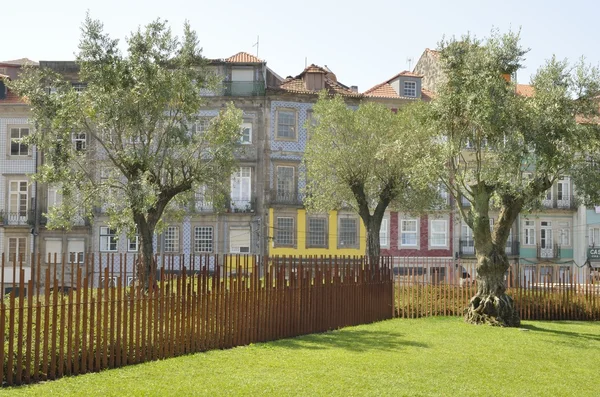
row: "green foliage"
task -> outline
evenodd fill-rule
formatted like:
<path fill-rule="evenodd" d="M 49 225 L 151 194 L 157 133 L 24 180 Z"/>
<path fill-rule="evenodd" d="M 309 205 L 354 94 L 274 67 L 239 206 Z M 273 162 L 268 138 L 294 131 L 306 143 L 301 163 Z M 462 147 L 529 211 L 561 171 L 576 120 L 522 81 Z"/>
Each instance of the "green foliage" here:
<path fill-rule="evenodd" d="M 341 97 L 329 98 L 323 93 L 313 108 L 316 124 L 309 127 L 309 138 L 304 159 L 306 165 L 307 187 L 307 207 L 315 212 L 350 207 L 360 213 L 361 199 L 353 188 L 359 186 L 364 193 L 364 199 L 370 211 L 374 211 L 379 204 L 386 201 L 395 207 L 407 211 L 419 211 L 425 209 L 437 195 L 431 187 L 431 179 L 424 171 L 423 164 L 429 160 L 428 145 L 422 144 L 426 138 L 415 125 L 423 109 L 423 103 L 408 105 L 395 114 L 383 105 L 370 102 L 362 103 L 356 110 L 347 106 Z M 402 154 L 390 153 L 387 149 L 391 141 L 402 148 Z"/>
<path fill-rule="evenodd" d="M 204 134 L 196 132 L 194 126 L 205 100 L 201 95 L 201 89 L 213 87 L 217 80 L 207 69 L 196 34 L 186 22 L 182 38 L 174 36 L 165 21 L 157 20 L 131 33 L 127 40 L 127 53 L 122 55 L 118 42 L 103 31 L 102 24 L 88 16 L 83 24 L 77 62 L 80 69 L 79 80 L 86 83 L 86 89 L 79 93 L 60 75 L 45 68 L 27 68 L 13 87 L 30 102 L 36 130 L 30 139 L 44 154 L 44 163 L 39 167 L 38 180 L 45 183 L 59 185 L 63 197 L 62 205 L 48 210 L 48 227 L 68 228 L 76 213 L 83 210 L 88 217 L 95 208 L 102 207 L 110 217 L 110 225 L 119 229 L 154 231 L 164 214 L 180 214 L 189 202 L 191 192 L 201 185 L 208 185 L 215 196 L 223 195 L 224 184 L 235 162 L 233 153 L 239 140 L 241 112 L 230 105 L 222 110 Z M 71 144 L 73 133 L 87 133 L 88 145 L 85 150 L 79 150 Z"/>
<path fill-rule="evenodd" d="M 600 75 L 597 69 L 589 67 L 582 61 L 575 65 L 553 58 L 537 71 L 531 81 L 534 93 L 531 97 L 519 96 L 515 82 L 506 80 L 507 75 L 514 74 L 521 66 L 527 51 L 521 47 L 519 34 L 512 32 L 502 34 L 494 30 L 488 39 L 480 40 L 470 36 L 444 41 L 440 44 L 440 62 L 445 78 L 422 126 L 436 136 L 431 149 L 438 162 L 433 162 L 431 171 L 438 174 L 458 201 L 464 196 L 472 206 L 461 211 L 463 219 L 474 230 L 475 240 L 486 241 L 480 248 L 492 241 L 501 248 L 505 242 L 509 229 L 519 212 L 539 208 L 541 196 L 562 175 L 576 175 L 576 170 L 585 154 L 597 148 L 600 129 L 596 123 L 579 124 L 581 117 L 591 118 L 597 113 Z M 499 221 L 490 235 L 487 225 L 490 209 L 500 210 Z M 585 192 L 586 185 L 576 185 L 579 193 Z"/>

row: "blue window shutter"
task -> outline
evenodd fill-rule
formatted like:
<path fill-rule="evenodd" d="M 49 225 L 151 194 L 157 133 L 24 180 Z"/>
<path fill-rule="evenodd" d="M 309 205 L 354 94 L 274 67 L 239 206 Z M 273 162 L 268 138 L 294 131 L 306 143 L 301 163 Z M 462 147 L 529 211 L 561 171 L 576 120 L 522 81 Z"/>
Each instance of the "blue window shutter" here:
<path fill-rule="evenodd" d="M 3 80 L 0 80 L 0 99 L 5 99 L 6 97 L 6 87 Z"/>

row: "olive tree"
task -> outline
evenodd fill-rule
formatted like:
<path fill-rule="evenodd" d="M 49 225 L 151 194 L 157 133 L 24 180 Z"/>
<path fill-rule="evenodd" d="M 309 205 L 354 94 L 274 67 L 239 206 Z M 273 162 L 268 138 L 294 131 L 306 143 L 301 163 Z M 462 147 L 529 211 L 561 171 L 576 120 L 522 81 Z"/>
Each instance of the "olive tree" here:
<path fill-rule="evenodd" d="M 138 234 L 140 243 L 139 274 L 147 286 L 149 275 L 157 272 L 153 258 L 153 234 L 160 228 L 162 216 L 170 210 L 175 214 L 185 210 L 184 204 L 199 185 L 211 186 L 214 194 L 222 190 L 234 164 L 234 151 L 240 134 L 241 112 L 231 105 L 223 109 L 202 134 L 193 128 L 205 100 L 201 95 L 201 89 L 213 87 L 216 82 L 205 66 L 207 62 L 202 56 L 196 34 L 186 22 L 182 38 L 173 35 L 166 22 L 158 20 L 134 31 L 127 39 L 127 50 L 124 55 L 119 48 L 119 42 L 104 32 L 102 24 L 88 16 L 83 24 L 77 60 L 80 69 L 79 80 L 86 84 L 85 91 L 77 90 L 59 74 L 45 68 L 28 68 L 13 86 L 29 103 L 36 128 L 30 139 L 45 156 L 36 176 L 41 182 L 61 185 L 62 204 L 49 210 L 48 228 L 68 228 L 75 215 L 82 210 L 90 218 L 95 208 L 101 207 L 108 216 L 110 226 Z M 86 133 L 89 144 L 85 151 L 71 144 L 72 134 Z"/>
<path fill-rule="evenodd" d="M 444 79 L 422 127 L 438 138 L 432 140 L 431 153 L 439 159 L 431 171 L 440 177 L 456 200 L 462 221 L 472 229 L 477 261 L 477 293 L 470 301 L 465 317 L 467 322 L 518 327 L 520 320 L 513 301 L 505 292 L 504 276 L 509 267 L 505 246 L 512 226 L 520 213 L 538 208 L 542 196 L 561 175 L 572 175 L 582 159 L 598 142 L 598 126 L 593 123 L 579 123 L 580 118 L 591 119 L 596 112 L 599 83 L 598 72 L 581 62 L 573 66 L 553 58 L 537 71 L 531 80 L 534 94 L 530 96 L 519 95 L 514 84 L 509 77 L 521 68 L 526 51 L 520 44 L 519 35 L 511 32 L 503 35 L 494 30 L 488 39 L 481 40 L 468 36 L 442 42 L 440 46 L 440 61 Z M 491 230 L 489 219 L 491 210 L 498 211 L 499 215 Z M 584 185 L 578 185 L 580 194 L 588 188 Z M 460 206 L 462 197 L 471 205 Z"/>
<path fill-rule="evenodd" d="M 309 138 L 304 158 L 307 178 L 307 209 L 314 211 L 325 211 L 349 207 L 359 214 L 366 228 L 367 234 L 366 254 L 372 258 L 380 256 L 380 228 L 386 209 L 390 206 L 407 211 L 422 211 L 437 200 L 438 194 L 436 183 L 424 170 L 430 168 L 423 166 L 430 157 L 427 151 L 429 147 L 423 140 L 430 138 L 417 127 L 424 105 L 419 102 L 405 106 L 395 113 L 383 105 L 371 102 L 364 102 L 356 109 L 349 108 L 340 96 L 330 98 L 324 92 L 313 108 L 314 125 L 309 126 Z M 402 149 L 402 153 L 385 153 L 384 149 L 391 142 L 396 142 Z"/>

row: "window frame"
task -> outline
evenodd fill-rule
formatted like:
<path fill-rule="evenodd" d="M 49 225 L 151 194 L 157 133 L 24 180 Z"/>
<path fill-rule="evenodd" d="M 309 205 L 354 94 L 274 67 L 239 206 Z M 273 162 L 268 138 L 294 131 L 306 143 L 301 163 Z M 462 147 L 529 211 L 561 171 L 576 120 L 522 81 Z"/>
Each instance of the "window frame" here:
<path fill-rule="evenodd" d="M 436 249 L 443 248 L 448 248 L 448 237 L 449 231 L 448 224 L 448 220 L 444 219 L 430 219 L 429 226 L 429 246 Z M 444 226 L 443 227 L 444 232 L 438 232 L 434 231 L 434 223 L 438 222 L 443 222 Z M 434 244 L 434 235 L 442 235 L 443 233 L 444 243 L 442 244 Z"/>
<path fill-rule="evenodd" d="M 537 242 L 536 229 L 535 221 L 533 220 L 529 220 L 525 219 L 524 221 L 523 219 L 523 245 L 528 246 L 536 246 Z M 531 233 L 527 233 L 527 231 L 531 231 Z M 533 240 L 533 243 L 531 243 L 531 240 Z"/>
<path fill-rule="evenodd" d="M 403 81 L 402 88 L 402 96 L 412 98 L 416 98 L 417 96 L 417 81 L 408 80 L 407 81 Z M 409 84 L 413 86 L 413 88 L 407 88 L 408 83 Z M 414 92 L 414 95 L 407 94 L 407 92 Z"/>
<path fill-rule="evenodd" d="M 297 166 L 290 164 L 276 164 L 275 167 L 275 192 L 278 202 L 281 201 L 293 202 L 297 195 Z M 279 170 L 283 168 L 292 168 L 292 180 L 291 184 L 292 188 L 292 191 L 284 194 L 282 199 L 280 195 L 279 185 L 281 172 Z"/>
<path fill-rule="evenodd" d="M 29 242 L 27 236 L 19 235 L 10 235 L 6 237 L 6 252 L 8 256 L 7 261 L 9 263 L 17 264 L 20 263 L 20 259 L 22 254 L 22 263 L 25 264 L 28 262 L 28 256 Z M 12 239 L 16 239 L 16 250 L 15 254 L 16 254 L 14 262 L 10 259 L 14 256 L 11 253 L 10 242 Z M 20 240 L 24 240 L 22 246 L 23 250 L 19 249 L 21 248 Z M 20 254 L 19 251 L 23 251 Z"/>
<path fill-rule="evenodd" d="M 214 253 L 214 227 L 211 225 L 194 225 L 193 228 L 193 253 L 197 254 Z M 210 239 L 205 237 L 198 237 L 198 233 L 199 229 L 203 229 L 210 230 Z M 210 242 L 210 246 L 209 250 L 201 249 L 197 249 L 204 243 L 205 245 L 208 240 Z"/>
<path fill-rule="evenodd" d="M 162 240 L 161 253 L 170 254 L 175 254 L 181 252 L 181 228 L 177 225 L 168 225 L 164 230 L 162 234 Z M 167 250 L 167 234 L 172 230 L 176 230 L 176 233 L 174 233 L 172 238 L 173 242 L 169 242 L 169 245 L 172 245 L 172 249 Z"/>
<path fill-rule="evenodd" d="M 290 214 L 282 214 L 275 217 L 275 237 L 274 241 L 276 247 L 295 247 L 297 242 L 296 223 L 296 217 Z M 282 234 L 284 230 L 279 222 L 284 219 L 291 220 L 291 230 L 285 230 L 285 232 L 289 232 L 291 241 L 287 242 L 281 242 L 280 232 Z"/>
<path fill-rule="evenodd" d="M 275 140 L 280 141 L 284 141 L 297 142 L 299 134 L 298 133 L 298 110 L 291 108 L 279 108 L 276 110 L 275 131 Z M 290 137 L 280 136 L 280 112 L 293 113 L 294 119 L 294 124 L 291 126 L 294 130 L 294 137 Z"/>
<path fill-rule="evenodd" d="M 77 152 L 85 152 L 87 149 L 87 134 L 84 132 L 81 132 L 77 133 L 72 133 L 71 138 L 73 146 L 73 149 Z M 79 149 L 78 147 L 79 144 Z"/>
<path fill-rule="evenodd" d="M 22 159 L 28 157 L 32 157 L 32 147 L 28 144 L 18 143 L 19 147 L 19 154 L 12 154 L 12 147 L 13 139 L 22 139 L 23 137 L 21 131 L 27 128 L 28 132 L 26 136 L 30 136 L 32 134 L 32 130 L 31 126 L 24 124 L 16 124 L 12 125 L 6 125 L 7 135 L 7 155 L 9 159 Z M 18 138 L 13 138 L 12 135 L 13 129 L 18 129 L 20 137 Z M 26 154 L 20 154 L 22 145 L 26 147 Z"/>
<path fill-rule="evenodd" d="M 250 145 L 252 144 L 253 132 L 253 123 L 251 122 L 242 122 L 241 127 L 241 132 L 240 141 L 239 143 L 243 145 Z M 245 136 L 244 132 L 245 128 L 249 130 L 248 139 L 246 142 L 244 139 Z"/>
<path fill-rule="evenodd" d="M 324 215 L 307 215 L 306 220 L 306 225 L 305 238 L 306 248 L 323 248 L 327 249 L 329 246 L 329 221 L 328 216 Z M 311 230 L 311 220 L 319 220 L 324 222 L 323 235 L 324 244 L 314 244 L 311 240 L 312 233 L 316 233 Z"/>
<path fill-rule="evenodd" d="M 389 248 L 390 246 L 390 218 L 386 216 L 385 215 L 382 219 L 380 229 L 379 231 L 380 245 L 381 248 Z M 382 229 L 385 229 L 385 243 L 382 237 Z"/>
<path fill-rule="evenodd" d="M 118 252 L 118 248 L 119 237 L 116 232 L 116 229 L 111 228 L 108 226 L 99 226 L 99 252 Z M 103 239 L 106 239 L 106 244 L 103 248 Z M 110 249 L 112 244 L 114 244 L 114 249 Z"/>
<path fill-rule="evenodd" d="M 399 222 L 398 234 L 399 240 L 398 242 L 399 248 L 418 249 L 420 245 L 419 233 L 420 219 L 418 218 L 412 218 L 406 217 L 408 218 L 401 218 Z M 409 244 L 403 243 L 403 235 L 410 235 L 414 234 L 415 238 L 415 244 Z M 404 231 L 404 223 L 414 222 L 415 226 L 415 231 Z"/>
<path fill-rule="evenodd" d="M 358 217 L 353 216 L 342 215 L 338 217 L 337 243 L 338 249 L 355 249 L 360 247 L 360 223 Z M 342 239 L 343 235 L 342 228 L 342 221 L 350 220 L 354 222 L 354 242 L 347 244 L 342 244 Z"/>

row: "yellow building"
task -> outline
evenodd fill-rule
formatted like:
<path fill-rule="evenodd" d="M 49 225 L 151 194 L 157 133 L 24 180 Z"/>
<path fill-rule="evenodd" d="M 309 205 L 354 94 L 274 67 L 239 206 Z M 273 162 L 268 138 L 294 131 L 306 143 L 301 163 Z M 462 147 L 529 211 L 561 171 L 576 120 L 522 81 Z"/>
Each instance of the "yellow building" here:
<path fill-rule="evenodd" d="M 359 216 L 355 213 L 343 211 L 331 211 L 327 214 L 312 214 L 301 208 L 281 208 L 269 208 L 269 245 L 268 252 L 270 256 L 279 255 L 309 256 L 314 255 L 336 255 L 341 256 L 364 255 L 366 247 L 366 230 Z"/>

